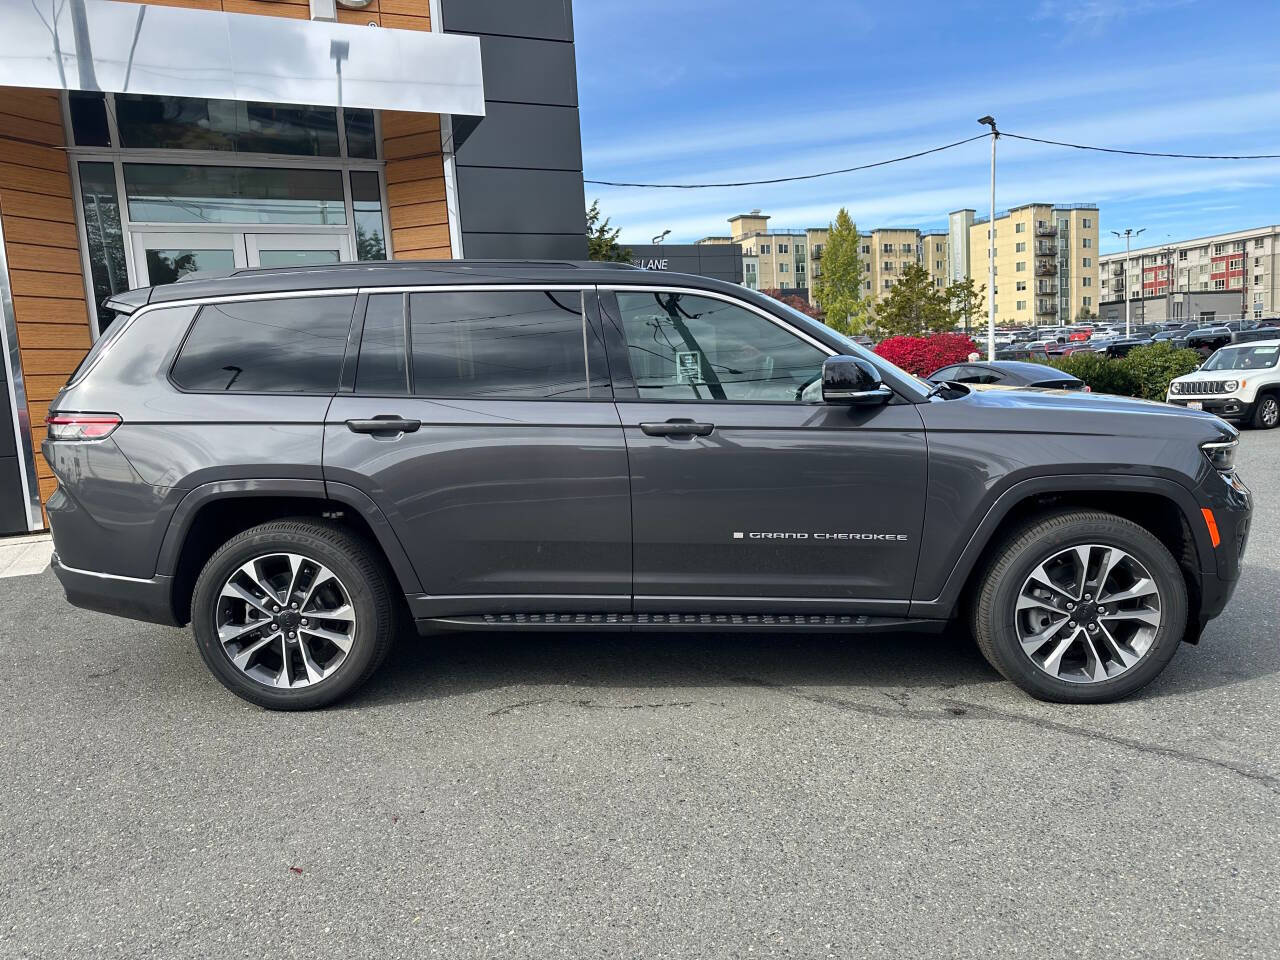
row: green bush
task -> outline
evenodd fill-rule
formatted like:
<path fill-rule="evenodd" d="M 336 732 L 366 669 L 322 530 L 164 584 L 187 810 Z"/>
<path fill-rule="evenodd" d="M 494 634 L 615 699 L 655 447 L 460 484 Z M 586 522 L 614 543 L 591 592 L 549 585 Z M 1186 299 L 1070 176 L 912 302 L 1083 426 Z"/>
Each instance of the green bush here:
<path fill-rule="evenodd" d="M 1050 365 L 1085 382 L 1093 392 L 1130 396 L 1139 396 L 1140 384 L 1123 362 L 1108 357 L 1103 353 L 1081 352 L 1050 359 Z"/>
<path fill-rule="evenodd" d="M 1172 379 L 1191 373 L 1200 365 L 1202 359 L 1198 352 L 1188 349 L 1175 349 L 1166 342 L 1159 342 L 1146 346 L 1136 348 L 1118 362 L 1136 384 L 1132 395 L 1151 400 L 1165 401 L 1169 384 Z"/>

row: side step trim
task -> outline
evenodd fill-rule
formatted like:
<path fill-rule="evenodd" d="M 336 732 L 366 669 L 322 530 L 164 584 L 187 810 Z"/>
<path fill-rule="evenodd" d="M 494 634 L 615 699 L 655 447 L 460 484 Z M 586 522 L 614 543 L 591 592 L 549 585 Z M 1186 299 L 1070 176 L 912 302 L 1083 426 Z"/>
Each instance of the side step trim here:
<path fill-rule="evenodd" d="M 947 621 L 939 620 L 842 614 L 684 613 L 561 613 L 529 612 L 424 618 L 416 621 L 420 632 L 451 630 L 638 630 L 770 631 L 799 629 L 821 631 L 898 631 L 941 628 Z"/>

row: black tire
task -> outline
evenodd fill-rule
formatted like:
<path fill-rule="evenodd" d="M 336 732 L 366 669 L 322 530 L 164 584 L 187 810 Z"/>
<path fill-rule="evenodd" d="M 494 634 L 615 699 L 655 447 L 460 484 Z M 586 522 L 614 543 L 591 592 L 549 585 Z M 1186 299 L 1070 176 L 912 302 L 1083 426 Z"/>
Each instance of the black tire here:
<path fill-rule="evenodd" d="M 1251 422 L 1253 427 L 1260 429 L 1273 429 L 1280 423 L 1280 399 L 1275 393 L 1269 393 L 1257 397 Z"/>
<path fill-rule="evenodd" d="M 196 582 L 192 602 L 192 627 L 201 657 L 219 681 L 237 696 L 270 710 L 303 710 L 323 707 L 338 701 L 365 683 L 381 664 L 394 640 L 397 618 L 385 568 L 377 551 L 363 540 L 337 525 L 308 519 L 272 521 L 244 531 L 223 544 L 206 563 Z M 291 689 L 269 686 L 250 677 L 233 663 L 217 634 L 216 619 L 222 587 L 238 568 L 254 558 L 275 552 L 300 554 L 325 566 L 337 576 L 349 595 L 354 615 L 353 640 L 345 658 L 330 675 L 309 685 Z"/>
<path fill-rule="evenodd" d="M 974 636 L 984 657 L 999 673 L 1036 699 L 1062 703 L 1103 703 L 1123 699 L 1148 684 L 1166 667 L 1178 649 L 1186 629 L 1188 604 L 1186 583 L 1177 562 L 1164 545 L 1147 530 L 1128 520 L 1102 511 L 1074 510 L 1039 517 L 1010 532 L 979 579 L 971 613 Z M 1060 679 L 1040 669 L 1022 649 L 1015 622 L 1016 605 L 1023 584 L 1038 566 L 1063 550 L 1088 543 L 1120 548 L 1144 566 L 1160 591 L 1161 622 L 1145 655 L 1128 669 L 1109 679 L 1086 683 Z"/>

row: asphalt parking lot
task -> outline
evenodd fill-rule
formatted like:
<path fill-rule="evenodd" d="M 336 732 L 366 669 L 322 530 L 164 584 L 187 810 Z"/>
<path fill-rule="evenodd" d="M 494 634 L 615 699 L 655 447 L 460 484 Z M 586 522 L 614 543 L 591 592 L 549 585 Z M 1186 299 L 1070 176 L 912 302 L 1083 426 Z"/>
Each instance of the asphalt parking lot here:
<path fill-rule="evenodd" d="M 402 643 L 389 665 L 355 700 L 322 713 L 272 715 L 233 698 L 206 671 L 187 634 L 70 609 L 51 574 L 0 580 L 5 744 L 0 754 L 0 957 L 889 957 L 964 956 L 1251 957 L 1280 955 L 1280 497 L 1280 431 L 1242 436 L 1241 473 L 1259 501 L 1244 579 L 1229 610 L 1136 700 L 1100 708 L 1040 705 L 997 678 L 971 646 L 925 636 L 782 637 L 712 635 L 458 636 Z"/>

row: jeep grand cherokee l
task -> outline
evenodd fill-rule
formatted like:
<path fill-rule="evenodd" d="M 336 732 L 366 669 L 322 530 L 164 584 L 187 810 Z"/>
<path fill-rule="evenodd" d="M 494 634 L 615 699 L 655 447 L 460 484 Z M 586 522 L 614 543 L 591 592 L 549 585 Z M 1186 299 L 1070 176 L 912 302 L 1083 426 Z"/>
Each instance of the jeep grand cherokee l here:
<path fill-rule="evenodd" d="M 52 404 L 43 452 L 59 483 L 47 506 L 55 542 L 54 568 L 71 603 L 149 621 L 192 625 L 198 649 L 215 676 L 240 697 L 273 709 L 326 705 L 363 684 L 386 654 L 398 621 L 447 630 L 649 630 L 900 631 L 966 621 L 993 667 L 1035 697 L 1066 702 L 1112 701 L 1145 685 L 1225 606 L 1240 573 L 1252 500 L 1232 467 L 1237 431 L 1213 415 L 1123 398 L 926 384 L 772 298 L 705 278 L 591 264 L 457 261 L 248 270 L 130 292 L 108 302 L 120 315 Z"/>

